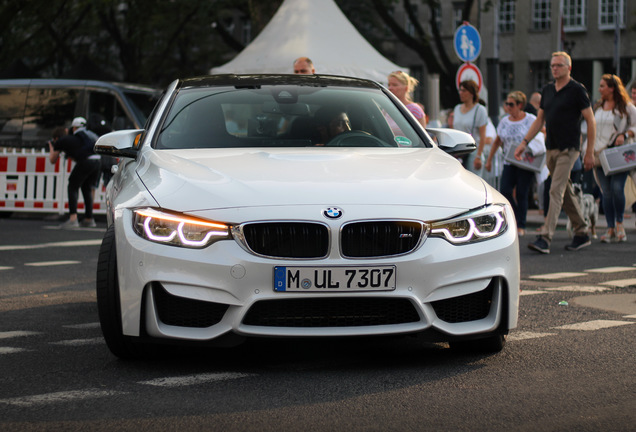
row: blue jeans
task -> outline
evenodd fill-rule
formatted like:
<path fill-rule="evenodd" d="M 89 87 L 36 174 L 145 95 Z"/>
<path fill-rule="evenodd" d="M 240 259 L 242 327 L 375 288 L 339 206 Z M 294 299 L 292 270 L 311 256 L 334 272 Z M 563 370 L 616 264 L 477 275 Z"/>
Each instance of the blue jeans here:
<path fill-rule="evenodd" d="M 602 203 L 608 228 L 615 228 L 615 223 L 623 223 L 623 215 L 625 210 L 626 200 L 624 190 L 629 171 L 606 176 L 601 167 L 594 167 L 595 177 L 603 195 Z"/>
<path fill-rule="evenodd" d="M 506 197 L 512 206 L 517 224 L 519 228 L 525 228 L 528 205 L 528 199 L 530 187 L 535 176 L 533 172 L 523 169 L 513 165 L 504 165 L 501 180 L 500 192 Z M 516 187 L 516 193 L 513 193 L 515 189 Z"/>

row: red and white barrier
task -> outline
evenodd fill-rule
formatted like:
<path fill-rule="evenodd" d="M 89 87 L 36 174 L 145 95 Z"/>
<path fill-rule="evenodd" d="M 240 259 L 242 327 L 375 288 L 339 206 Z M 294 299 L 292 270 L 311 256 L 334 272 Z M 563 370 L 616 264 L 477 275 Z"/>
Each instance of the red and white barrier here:
<path fill-rule="evenodd" d="M 67 179 L 74 166 L 74 162 L 61 158 L 54 164 L 49 163 L 49 154 L 43 150 L 1 148 L 0 153 L 0 211 L 13 212 L 28 212 L 57 213 L 62 214 L 68 210 Z M 93 208 L 93 214 L 106 214 L 105 197 L 105 186 L 100 178 L 100 184 L 95 194 Z M 80 192 L 78 207 L 78 213 L 82 213 L 85 206 Z"/>

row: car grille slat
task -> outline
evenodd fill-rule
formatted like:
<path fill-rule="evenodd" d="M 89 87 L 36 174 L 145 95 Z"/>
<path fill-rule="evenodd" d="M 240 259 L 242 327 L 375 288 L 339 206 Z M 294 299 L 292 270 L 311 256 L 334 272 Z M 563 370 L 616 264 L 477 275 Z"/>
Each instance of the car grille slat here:
<path fill-rule="evenodd" d="M 478 292 L 462 296 L 432 302 L 431 304 L 437 316 L 442 320 L 449 323 L 456 323 L 480 320 L 487 317 L 489 313 L 493 298 L 494 288 L 493 289 L 494 282 L 491 282 L 487 288 Z"/>
<path fill-rule="evenodd" d="M 220 322 L 228 309 L 229 305 L 185 298 L 173 295 L 169 293 L 158 283 L 154 283 L 152 289 L 155 305 L 159 320 L 163 323 L 168 325 L 184 327 L 204 328 L 209 327 Z"/>
<path fill-rule="evenodd" d="M 329 231 L 326 226 L 314 223 L 292 222 L 273 222 L 271 223 L 255 223 L 244 225 L 243 230 L 245 241 L 250 250 L 260 255 L 281 258 L 321 258 L 327 256 L 329 247 Z"/>
<path fill-rule="evenodd" d="M 306 299 L 264 300 L 256 303 L 250 308 L 243 321 L 244 325 L 277 327 L 300 328 L 375 326 L 418 322 L 421 318 L 413 305 L 408 299 L 392 298 L 311 298 Z"/>
<path fill-rule="evenodd" d="M 422 233 L 422 224 L 418 222 L 404 221 L 369 221 L 349 223 L 342 228 L 341 243 L 342 254 L 346 257 L 358 258 L 402 255 L 411 252 L 417 245 Z"/>

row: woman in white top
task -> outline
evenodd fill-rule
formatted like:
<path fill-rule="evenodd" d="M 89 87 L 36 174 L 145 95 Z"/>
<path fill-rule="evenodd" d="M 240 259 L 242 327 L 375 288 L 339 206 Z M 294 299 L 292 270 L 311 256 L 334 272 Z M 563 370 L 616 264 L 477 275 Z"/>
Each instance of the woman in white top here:
<path fill-rule="evenodd" d="M 606 176 L 602 168 L 598 157 L 600 153 L 611 145 L 620 146 L 631 141 L 636 134 L 636 108 L 632 103 L 619 77 L 611 74 L 604 74 L 601 79 L 599 87 L 600 99 L 595 103 L 596 136 L 594 149 L 595 157 L 594 175 L 603 195 L 603 206 L 608 228 L 607 233 L 601 237 L 601 241 L 606 243 L 627 241 L 623 222 L 623 218 L 626 202 L 624 188 L 629 171 Z"/>
<path fill-rule="evenodd" d="M 501 145 L 505 155 L 510 147 L 518 145 L 523 139 L 536 117 L 524 111 L 527 99 L 524 93 L 520 91 L 513 91 L 507 95 L 505 106 L 509 115 L 501 120 L 497 128 L 497 136 L 494 141 L 488 158 L 485 164 L 485 169 L 491 172 L 493 156 Z M 509 201 L 513 207 L 519 235 L 524 235 L 525 231 L 529 192 L 535 175 L 533 171 L 527 170 L 504 161 L 501 179 L 500 191 Z"/>
<path fill-rule="evenodd" d="M 478 85 L 472 80 L 464 80 L 459 85 L 459 96 L 461 103 L 454 107 L 454 119 L 453 128 L 471 134 L 476 142 L 477 150 L 469 154 L 464 161 L 464 167 L 481 176 L 483 167 L 482 164 L 482 155 L 486 141 L 486 129 L 488 121 L 488 115 L 485 107 L 478 103 Z"/>

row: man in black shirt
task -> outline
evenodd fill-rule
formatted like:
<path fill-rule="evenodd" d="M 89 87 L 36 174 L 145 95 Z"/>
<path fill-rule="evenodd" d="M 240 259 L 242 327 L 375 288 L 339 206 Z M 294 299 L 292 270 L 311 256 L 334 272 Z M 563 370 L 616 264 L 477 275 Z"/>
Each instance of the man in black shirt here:
<path fill-rule="evenodd" d="M 585 170 L 593 169 L 594 161 L 593 156 L 596 131 L 596 124 L 589 97 L 583 85 L 571 78 L 571 58 L 566 52 L 556 52 L 552 54 L 550 66 L 555 81 L 545 86 L 542 91 L 540 107 L 535 120 L 515 152 L 515 157 L 519 160 L 527 145 L 542 128 L 545 122 L 547 156 L 546 161 L 552 180 L 550 188 L 550 201 L 543 231 L 534 242 L 527 245 L 531 249 L 547 255 L 550 251 L 550 243 L 555 232 L 561 208 L 565 211 L 573 226 L 574 236 L 572 243 L 566 246 L 566 250 L 578 250 L 591 244 L 587 224 L 581 211 L 580 205 L 574 193 L 570 179 L 570 172 L 580 154 L 580 121 L 582 116 L 587 124 L 587 149 L 584 161 Z"/>
<path fill-rule="evenodd" d="M 52 164 L 56 163 L 61 153 L 64 152 L 67 158 L 71 158 L 76 162 L 68 180 L 69 220 L 60 226 L 65 229 L 71 229 L 80 227 L 77 215 L 77 209 L 79 194 L 79 189 L 81 188 L 85 206 L 85 217 L 80 226 L 90 227 L 94 227 L 95 223 L 93 219 L 93 208 L 92 187 L 99 178 L 101 165 L 99 155 L 95 155 L 90 148 L 86 147 L 80 137 L 76 135 L 68 135 L 66 128 L 58 127 L 53 131 L 53 138 L 49 143 L 49 159 Z"/>

